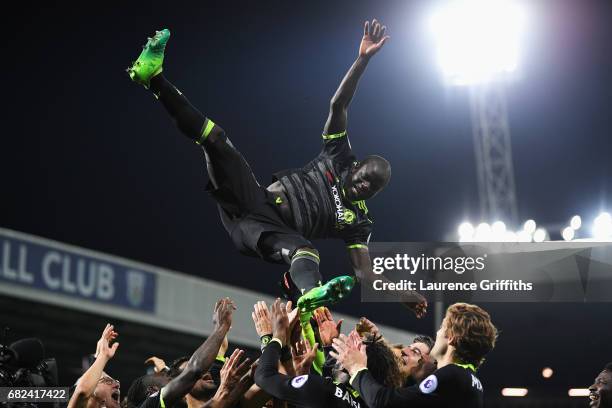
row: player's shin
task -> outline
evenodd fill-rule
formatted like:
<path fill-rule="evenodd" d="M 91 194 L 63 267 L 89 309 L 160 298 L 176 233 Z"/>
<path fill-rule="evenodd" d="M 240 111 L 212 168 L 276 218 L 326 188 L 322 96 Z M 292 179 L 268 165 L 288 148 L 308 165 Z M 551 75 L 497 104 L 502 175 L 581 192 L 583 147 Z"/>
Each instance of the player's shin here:
<path fill-rule="evenodd" d="M 298 249 L 291 259 L 291 265 L 289 270 L 289 274 L 294 284 L 299 290 L 300 294 L 303 294 L 315 287 L 320 286 L 322 277 L 319 271 L 319 264 L 320 260 L 317 251 L 312 249 Z M 295 301 L 298 299 L 292 299 Z"/>

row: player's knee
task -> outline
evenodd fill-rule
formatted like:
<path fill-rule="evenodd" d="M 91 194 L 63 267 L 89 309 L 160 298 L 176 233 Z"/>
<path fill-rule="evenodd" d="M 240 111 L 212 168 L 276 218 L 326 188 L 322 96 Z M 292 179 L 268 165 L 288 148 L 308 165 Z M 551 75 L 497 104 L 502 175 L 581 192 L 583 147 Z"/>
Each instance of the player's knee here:
<path fill-rule="evenodd" d="M 319 253 L 315 248 L 306 246 L 297 249 L 294 253 L 291 258 L 292 263 L 299 259 L 308 259 L 318 264 L 320 261 Z"/>
<path fill-rule="evenodd" d="M 208 134 L 206 138 L 206 142 L 215 145 L 224 145 L 226 144 L 228 140 L 223 129 L 219 126 L 216 123 L 212 128 Z"/>

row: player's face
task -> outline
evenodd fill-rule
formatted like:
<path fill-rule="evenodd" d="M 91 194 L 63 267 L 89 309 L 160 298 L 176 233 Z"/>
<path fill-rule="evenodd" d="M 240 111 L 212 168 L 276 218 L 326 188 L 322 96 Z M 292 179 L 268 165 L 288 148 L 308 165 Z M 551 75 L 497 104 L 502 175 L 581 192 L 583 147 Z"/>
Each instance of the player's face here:
<path fill-rule="evenodd" d="M 98 403 L 98 407 L 115 408 L 119 408 L 120 404 L 120 383 L 104 372 L 94 391 L 94 398 Z"/>
<path fill-rule="evenodd" d="M 589 394 L 591 408 L 608 408 L 612 407 L 612 372 L 605 370 L 598 375 L 593 384 L 589 387 L 590 395 Z"/>
<path fill-rule="evenodd" d="M 212 376 L 208 371 L 194 384 L 190 393 L 194 398 L 199 399 L 210 398 L 217 391 L 218 385 L 214 381 Z"/>
<path fill-rule="evenodd" d="M 422 368 L 428 359 L 430 359 L 429 355 L 430 349 L 425 343 L 418 342 L 402 348 L 393 348 L 394 353 L 396 356 L 401 374 L 404 379 L 411 378 L 416 380 L 417 374 Z"/>
<path fill-rule="evenodd" d="M 207 399 L 211 397 L 217 391 L 218 385 L 214 381 L 212 376 L 210 372 L 206 372 L 194 385 L 189 393 L 192 396 L 197 399 Z M 187 360 L 179 366 L 179 370 L 182 372 L 188 364 Z"/>
<path fill-rule="evenodd" d="M 371 198 L 378 193 L 380 189 L 377 189 L 375 181 L 376 179 L 375 169 L 373 165 L 365 164 L 359 164 L 348 177 L 344 187 L 345 187 L 345 194 L 349 200 L 354 201 L 365 200 Z"/>
<path fill-rule="evenodd" d="M 448 348 L 448 339 L 446 335 L 447 329 L 447 318 L 445 317 L 441 326 L 436 335 L 435 343 L 431 351 L 431 356 L 436 359 L 440 359 L 446 352 Z"/>

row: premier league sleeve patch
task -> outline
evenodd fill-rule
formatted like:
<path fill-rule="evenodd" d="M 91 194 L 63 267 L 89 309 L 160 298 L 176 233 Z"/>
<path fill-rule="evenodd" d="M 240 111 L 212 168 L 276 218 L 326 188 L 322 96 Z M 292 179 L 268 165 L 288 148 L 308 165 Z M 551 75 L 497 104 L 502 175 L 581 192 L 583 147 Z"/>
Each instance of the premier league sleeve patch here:
<path fill-rule="evenodd" d="M 421 382 L 419 386 L 420 391 L 425 394 L 428 394 L 433 392 L 436 390 L 438 385 L 438 381 L 436 376 L 432 374 Z"/>
<path fill-rule="evenodd" d="M 291 381 L 291 385 L 292 387 L 297 389 L 302 387 L 307 381 L 308 379 L 308 375 L 302 375 L 296 377 Z"/>

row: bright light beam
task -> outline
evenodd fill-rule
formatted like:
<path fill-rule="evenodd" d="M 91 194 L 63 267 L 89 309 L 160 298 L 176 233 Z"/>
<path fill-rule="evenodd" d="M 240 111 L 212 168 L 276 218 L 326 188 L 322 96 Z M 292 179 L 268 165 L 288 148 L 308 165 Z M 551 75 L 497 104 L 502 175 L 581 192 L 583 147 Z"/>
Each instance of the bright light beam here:
<path fill-rule="evenodd" d="M 491 81 L 516 70 L 520 59 L 520 45 L 523 39 L 526 22 L 525 10 L 515 2 L 507 0 L 451 0 L 442 7 L 435 11 L 430 21 L 430 27 L 433 33 L 437 51 L 437 62 L 446 80 L 454 85 L 470 85 Z"/>

